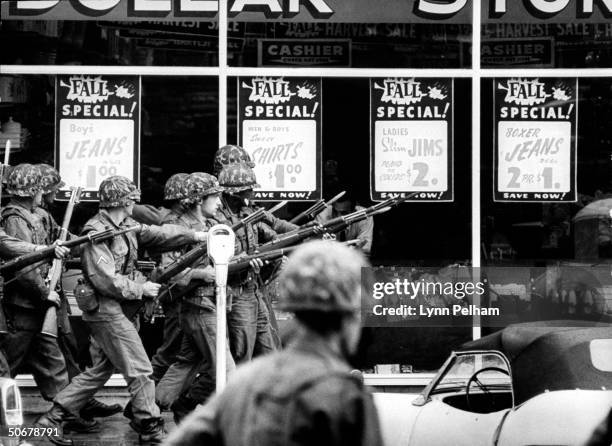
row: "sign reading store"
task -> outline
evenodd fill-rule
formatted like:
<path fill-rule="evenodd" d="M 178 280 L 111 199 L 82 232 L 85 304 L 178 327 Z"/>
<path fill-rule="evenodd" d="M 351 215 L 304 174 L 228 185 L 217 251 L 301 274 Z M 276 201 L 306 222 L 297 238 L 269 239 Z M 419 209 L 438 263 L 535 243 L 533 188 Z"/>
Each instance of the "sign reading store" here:
<path fill-rule="evenodd" d="M 228 0 L 228 10 L 230 18 L 236 18 L 242 21 L 260 20 L 305 21 L 329 20 L 339 22 L 404 22 L 411 19 L 418 21 L 443 21 L 468 23 L 471 15 L 471 0 L 377 0 L 377 7 L 373 9 L 371 0 L 258 0 Z M 92 20 L 145 19 L 155 18 L 166 20 L 194 19 L 200 17 L 204 19 L 216 16 L 219 5 L 218 0 L 1 0 L 3 18 L 12 19 L 32 17 L 63 20 L 70 19 Z M 482 13 L 484 22 L 507 21 L 525 21 L 557 19 L 599 20 L 612 18 L 612 2 L 608 0 L 489 0 L 483 3 Z"/>

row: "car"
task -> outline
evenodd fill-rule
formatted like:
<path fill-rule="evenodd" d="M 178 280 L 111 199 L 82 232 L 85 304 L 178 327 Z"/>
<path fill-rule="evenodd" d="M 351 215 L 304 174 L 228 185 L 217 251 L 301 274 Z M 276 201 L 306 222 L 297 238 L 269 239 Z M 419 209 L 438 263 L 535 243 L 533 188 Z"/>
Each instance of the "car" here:
<path fill-rule="evenodd" d="M 547 322 L 515 324 L 482 338 L 464 344 L 460 350 L 453 352 L 432 380 L 419 395 L 384 393 L 374 394 L 384 441 L 388 446 L 450 446 L 583 445 L 612 408 L 612 325 L 587 323 L 572 321 L 551 321 Z"/>

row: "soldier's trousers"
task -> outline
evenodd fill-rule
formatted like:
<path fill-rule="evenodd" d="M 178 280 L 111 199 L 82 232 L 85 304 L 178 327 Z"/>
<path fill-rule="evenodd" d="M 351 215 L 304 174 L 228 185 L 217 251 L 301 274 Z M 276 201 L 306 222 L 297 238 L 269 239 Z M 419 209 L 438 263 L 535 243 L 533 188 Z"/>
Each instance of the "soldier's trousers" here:
<path fill-rule="evenodd" d="M 6 312 L 10 327 L 9 333 L 4 338 L 2 347 L 6 355 L 6 359 L 12 377 L 16 376 L 25 367 L 31 372 L 42 396 L 47 400 L 52 400 L 68 383 L 68 379 L 65 361 L 57 343 L 57 339 L 44 335 L 40 333 L 44 319 L 45 312 L 13 306 L 7 307 Z"/>
<path fill-rule="evenodd" d="M 106 382 L 116 369 L 122 374 L 128 385 L 128 390 L 131 396 L 132 409 L 136 425 L 141 427 L 142 421 L 160 416 L 159 409 L 155 403 L 155 387 L 153 382 L 149 377 L 153 371 L 135 326 L 122 314 L 118 319 L 107 321 L 87 321 L 93 340 L 90 349 L 93 364 L 73 379 L 71 383 L 61 392 L 57 396 L 54 401 L 73 414 L 77 414 L 85 405 Z"/>
<path fill-rule="evenodd" d="M 164 305 L 164 316 L 163 341 L 161 345 L 157 350 L 151 361 L 153 372 L 151 377 L 155 383 L 160 381 L 168 369 L 175 361 L 180 348 L 183 335 L 179 321 L 178 303 Z"/>
<path fill-rule="evenodd" d="M 161 407 L 168 407 L 182 392 L 189 398 L 203 404 L 215 390 L 216 380 L 216 309 L 214 303 L 209 298 L 203 297 L 197 306 L 184 301 L 181 305 L 180 321 L 183 332 L 183 337 L 180 350 L 175 361 L 170 367 L 156 388 L 156 399 Z M 228 373 L 235 369 L 235 364 L 231 355 L 228 342 L 226 353 L 226 369 Z"/>
<path fill-rule="evenodd" d="M 277 349 L 271 325 L 267 306 L 263 296 L 255 289 L 251 287 L 231 287 L 242 292 L 234 294 L 231 310 L 228 314 L 228 329 L 230 340 L 230 346 L 233 358 L 237 364 L 248 361 L 254 357 L 268 353 Z"/>

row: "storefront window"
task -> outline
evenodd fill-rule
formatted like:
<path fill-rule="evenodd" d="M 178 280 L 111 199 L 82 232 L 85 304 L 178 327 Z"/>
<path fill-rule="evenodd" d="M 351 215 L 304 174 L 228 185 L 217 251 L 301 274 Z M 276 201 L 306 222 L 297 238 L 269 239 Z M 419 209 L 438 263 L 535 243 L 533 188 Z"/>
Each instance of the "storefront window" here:
<path fill-rule="evenodd" d="M 609 288 L 563 288 L 558 271 L 561 266 L 609 263 L 612 256 L 612 184 L 610 180 L 612 133 L 609 116 L 612 112 L 612 31 L 608 3 L 594 1 L 593 10 L 580 10 L 588 2 L 524 2 L 482 1 L 478 55 L 472 65 L 472 5 L 471 1 L 337 0 L 290 2 L 220 2 L 228 5 L 227 45 L 221 53 L 217 10 L 208 2 L 160 2 L 156 10 L 142 9 L 144 4 L 118 0 L 112 8 L 92 10 L 92 2 L 62 1 L 43 10 L 16 8 L 16 2 L 2 2 L 1 41 L 18 41 L 20 45 L 4 45 L 0 54 L 0 119 L 4 141 L 8 134 L 19 134 L 10 162 L 55 162 L 58 127 L 58 86 L 72 76 L 90 80 L 100 76 L 128 76 L 139 81 L 140 105 L 120 113 L 137 112 L 138 176 L 146 204 L 161 205 L 163 183 L 173 172 L 212 171 L 212 156 L 221 143 L 247 143 L 244 130 L 265 129 L 260 138 L 279 142 L 262 159 L 273 160 L 286 148 L 295 128 L 310 129 L 312 185 L 300 185 L 302 164 L 276 163 L 263 179 L 264 191 L 257 199 L 266 208 L 285 198 L 290 202 L 276 214 L 290 219 L 320 198 L 328 200 L 345 190 L 355 206 L 369 207 L 384 194 L 411 195 L 417 177 L 424 189 L 388 213 L 375 216 L 369 257 L 375 266 L 414 268 L 414 275 L 436 282 L 451 269 L 466 266 L 521 267 L 515 281 L 525 296 L 509 293 L 496 299 L 518 307 L 530 301 L 534 284 L 541 280 L 547 285 L 540 296 L 585 302 L 592 299 L 591 319 L 610 321 Z M 472 326 L 366 327 L 356 364 L 372 374 L 436 371 L 450 352 L 465 342 L 501 327 L 485 327 L 481 334 L 478 317 Z M 419 160 L 406 167 L 402 158 L 380 161 L 392 178 L 382 187 L 375 185 L 376 128 L 398 139 L 384 143 L 389 152 L 412 151 Z M 553 317 L 575 319 L 586 316 L 585 305 L 559 307 Z M 403 114 L 390 116 L 377 115 L 372 103 L 383 98 Z M 161 330 L 145 326 L 141 333 L 150 352 L 158 344 Z M 430 102 L 426 115 L 417 115 L 411 107 L 423 99 Z M 421 159 L 442 153 L 448 162 L 426 163 Z M 245 114 L 245 97 L 263 107 Z M 82 223 L 95 206 L 89 203 L 75 220 Z M 600 68 L 597 78 L 590 75 L 572 68 Z M 529 156 L 541 164 L 527 173 Z M 399 145 L 414 133 L 410 150 Z M 277 136 L 271 123 L 284 119 Z M 527 77 L 512 68 L 531 69 Z M 530 315 L 535 322 L 552 316 Z M 227 64 L 219 62 L 219 54 L 227 54 Z M 567 69 L 557 79 L 555 69 Z M 271 88 L 270 98 L 260 94 Z"/>
<path fill-rule="evenodd" d="M 612 14 L 609 6 L 604 2 L 558 2 L 534 2 L 492 2 L 482 1 L 482 29 L 481 63 L 483 68 L 585 68 L 612 67 Z"/>

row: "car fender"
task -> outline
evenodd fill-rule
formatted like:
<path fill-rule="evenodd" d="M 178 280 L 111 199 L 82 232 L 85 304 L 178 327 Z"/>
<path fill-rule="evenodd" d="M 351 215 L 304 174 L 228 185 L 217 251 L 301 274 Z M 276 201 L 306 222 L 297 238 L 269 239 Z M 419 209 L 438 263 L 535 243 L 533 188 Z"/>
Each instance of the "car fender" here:
<path fill-rule="evenodd" d="M 561 444 L 566 445 L 583 445 L 607 414 L 612 406 L 612 391 L 602 390 L 564 390 L 543 393 L 532 398 L 510 412 L 503 423 L 496 446 L 539 445 Z"/>
<path fill-rule="evenodd" d="M 412 402 L 420 396 L 418 394 L 398 393 L 374 393 L 374 400 L 377 410 L 383 438 L 385 445 L 394 446 L 407 446 L 415 422 L 422 407 L 413 405 Z"/>

